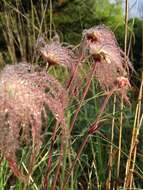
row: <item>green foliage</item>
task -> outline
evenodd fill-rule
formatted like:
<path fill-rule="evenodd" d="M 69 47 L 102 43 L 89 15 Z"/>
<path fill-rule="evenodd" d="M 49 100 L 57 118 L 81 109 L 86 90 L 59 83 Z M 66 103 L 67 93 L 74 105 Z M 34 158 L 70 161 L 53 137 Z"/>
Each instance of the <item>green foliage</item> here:
<path fill-rule="evenodd" d="M 61 31 L 64 36 L 65 41 L 74 43 L 79 42 L 81 37 L 80 35 L 81 31 L 85 28 L 88 28 L 94 25 L 101 24 L 105 24 L 111 27 L 112 28 L 114 28 L 123 22 L 121 4 L 119 3 L 118 5 L 112 4 L 107 0 L 99 1 L 101 0 L 88 0 L 90 1 L 82 0 L 84 1 L 78 0 L 74 0 L 70 1 L 65 1 L 60 7 L 60 5 L 56 7 L 53 6 L 53 22 L 57 30 L 57 31 Z"/>
<path fill-rule="evenodd" d="M 142 65 L 141 61 L 142 63 L 142 34 L 143 24 L 141 20 L 137 19 L 134 20 L 133 31 L 134 35 L 134 39 L 132 43 L 132 61 L 134 62 L 134 66 L 136 70 L 140 70 Z M 132 21 L 133 20 L 129 21 L 132 22 Z"/>

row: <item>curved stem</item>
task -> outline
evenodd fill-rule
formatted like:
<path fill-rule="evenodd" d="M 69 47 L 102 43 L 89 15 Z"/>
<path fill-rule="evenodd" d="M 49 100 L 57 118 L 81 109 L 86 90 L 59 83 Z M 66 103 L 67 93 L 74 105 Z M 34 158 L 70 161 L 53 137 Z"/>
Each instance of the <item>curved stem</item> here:
<path fill-rule="evenodd" d="M 49 173 L 51 168 L 52 158 L 52 151 L 56 137 L 56 131 L 57 133 L 56 129 L 57 130 L 58 123 L 54 129 L 52 136 L 52 138 L 49 152 L 48 157 L 47 166 L 47 170 L 46 174 L 44 178 L 44 190 L 47 190 L 48 188 L 48 183 Z"/>
<path fill-rule="evenodd" d="M 86 96 L 88 91 L 93 77 L 95 73 L 96 68 L 96 64 L 94 62 L 93 67 L 91 73 L 89 75 L 90 78 L 87 79 L 86 85 L 84 90 L 83 91 L 82 97 L 81 98 L 80 103 L 74 115 L 72 122 L 71 123 L 70 130 L 71 132 L 73 128 L 76 120 L 79 112 L 81 108 L 83 102 Z"/>
<path fill-rule="evenodd" d="M 73 163 L 69 171 L 70 172 L 69 175 L 68 174 L 63 184 L 62 190 L 64 190 L 65 189 L 67 184 L 70 177 L 71 170 L 72 172 L 76 164 L 79 159 L 82 152 L 87 142 L 90 135 L 91 134 L 87 134 L 87 135 L 84 140 L 84 141 L 81 146 L 80 145 L 79 151 L 74 162 Z"/>

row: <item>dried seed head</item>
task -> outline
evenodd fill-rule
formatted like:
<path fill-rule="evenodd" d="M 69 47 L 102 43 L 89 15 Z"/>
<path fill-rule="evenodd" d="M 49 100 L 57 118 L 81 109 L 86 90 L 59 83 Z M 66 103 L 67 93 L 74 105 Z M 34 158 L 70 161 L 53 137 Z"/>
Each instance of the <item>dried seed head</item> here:
<path fill-rule="evenodd" d="M 88 49 L 89 54 L 93 57 L 94 62 L 96 65 L 96 77 L 100 83 L 101 87 L 105 89 L 109 89 L 113 87 L 117 78 L 121 76 L 127 76 L 127 72 L 124 64 L 126 59 L 122 57 L 122 54 L 120 49 L 118 46 L 116 39 L 114 35 L 107 27 L 103 26 L 96 26 L 98 27 L 93 27 L 83 32 L 83 46 L 87 49 Z"/>
<path fill-rule="evenodd" d="M 53 41 L 48 44 L 47 44 L 39 49 L 40 53 L 43 58 L 47 63 L 49 66 L 54 65 L 60 65 L 68 68 L 71 69 L 75 63 L 76 59 L 74 54 L 71 49 L 68 48 L 63 46 L 58 42 L 55 42 Z"/>
<path fill-rule="evenodd" d="M 121 77 L 123 76 L 117 78 L 117 84 L 118 88 L 122 88 L 120 89 L 124 88 L 128 88 L 126 89 L 131 88 L 131 85 L 128 79 L 129 78 Z"/>
<path fill-rule="evenodd" d="M 48 74 L 44 71 L 40 72 L 35 72 L 30 65 L 25 63 L 20 63 L 22 64 L 10 65 L 6 66 L 0 73 L 0 100 L 1 98 L 0 105 L 0 148 L 7 158 L 15 153 L 19 145 L 19 133 L 22 127 L 31 126 L 32 130 L 32 137 L 35 145 L 35 149 L 39 150 L 41 142 L 41 125 L 42 121 L 41 114 L 46 104 L 52 112 L 55 118 L 65 127 L 64 109 L 66 108 L 68 100 L 67 99 L 67 95 L 65 91 L 57 80 L 53 77 Z M 25 128 L 30 131 L 29 127 Z M 66 130 L 64 127 L 62 131 Z"/>
<path fill-rule="evenodd" d="M 118 77 L 115 83 L 115 85 L 117 88 L 117 92 L 119 92 L 119 93 L 123 98 L 123 99 L 126 103 L 130 105 L 130 103 L 129 99 L 127 95 L 128 90 L 131 89 L 131 85 L 128 78 L 124 77 L 120 76 L 122 77 Z"/>

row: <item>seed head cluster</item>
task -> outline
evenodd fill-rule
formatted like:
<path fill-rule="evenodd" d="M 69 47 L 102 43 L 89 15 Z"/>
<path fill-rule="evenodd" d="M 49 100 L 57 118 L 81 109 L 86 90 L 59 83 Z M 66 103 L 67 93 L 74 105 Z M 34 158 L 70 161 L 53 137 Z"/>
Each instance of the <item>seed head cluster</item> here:
<path fill-rule="evenodd" d="M 122 52 L 118 45 L 115 37 L 113 33 L 106 27 L 102 25 L 101 26 L 93 27 L 89 29 L 83 31 L 83 35 L 82 46 L 83 47 L 85 56 L 87 56 L 87 51 L 89 55 L 91 55 L 93 62 L 93 64 L 96 64 L 96 70 L 95 72 L 96 78 L 99 82 L 101 87 L 105 90 L 109 90 L 114 88 L 118 88 L 119 91 L 119 88 L 121 93 L 122 89 L 124 92 L 130 87 L 128 77 L 128 73 L 129 61 L 124 57 Z M 125 81 L 126 79 L 126 86 L 124 82 L 123 81 L 124 85 L 121 87 L 119 84 L 119 80 L 121 83 L 121 80 Z"/>

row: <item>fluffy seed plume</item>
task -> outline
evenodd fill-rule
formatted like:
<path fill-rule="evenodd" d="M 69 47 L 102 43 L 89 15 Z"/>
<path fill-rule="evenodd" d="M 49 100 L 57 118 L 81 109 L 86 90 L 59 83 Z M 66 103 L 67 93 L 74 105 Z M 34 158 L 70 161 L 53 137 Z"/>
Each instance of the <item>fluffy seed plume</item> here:
<path fill-rule="evenodd" d="M 47 43 L 46 43 L 43 38 L 42 43 L 40 48 L 39 46 L 38 52 L 39 50 L 40 54 L 45 62 L 46 62 L 48 66 L 56 65 L 60 65 L 67 68 L 72 69 L 72 68 L 76 62 L 76 57 L 71 49 L 66 47 L 62 45 L 59 41 L 51 40 L 51 42 Z"/>
<path fill-rule="evenodd" d="M 42 121 L 41 114 L 45 107 L 46 104 L 53 114 L 56 119 L 63 127 L 63 133 L 65 133 L 66 129 L 65 119 L 64 114 L 64 110 L 66 107 L 68 102 L 67 97 L 65 91 L 59 82 L 52 76 L 51 76 L 44 71 L 39 72 L 35 72 L 33 67 L 26 63 L 21 63 L 19 64 L 6 66 L 0 73 L 0 135 L 0 148 L 4 155 L 8 158 L 13 158 L 13 160 L 16 160 L 15 153 L 19 146 L 20 131 L 27 131 L 27 134 L 31 132 L 32 136 L 33 144 L 35 148 L 36 152 L 38 152 L 40 148 L 41 140 L 41 129 Z"/>
<path fill-rule="evenodd" d="M 131 87 L 129 81 L 128 76 L 129 78 L 128 72 L 130 66 L 132 70 L 132 68 L 129 61 L 125 56 L 123 52 L 119 47 L 114 34 L 106 27 L 102 25 L 99 26 L 91 28 L 83 31 L 82 49 L 85 56 L 90 55 L 91 55 L 93 62 L 93 64 L 96 64 L 95 73 L 96 77 L 99 82 L 100 86 L 105 90 L 108 90 L 115 89 L 115 91 L 122 95 L 125 101 L 129 103 L 129 101 L 127 95 L 126 95 L 129 88 Z"/>
<path fill-rule="evenodd" d="M 118 77 L 122 76 L 126 77 L 127 73 L 126 68 L 128 67 L 128 63 L 127 62 L 125 66 L 125 61 L 127 61 L 122 55 L 121 50 L 118 46 L 116 39 L 113 33 L 106 27 L 101 25 L 102 26 L 93 27 L 87 30 L 84 30 L 83 35 L 83 46 L 87 48 L 89 53 L 93 58 L 96 65 L 96 77 L 100 84 L 103 89 L 109 89 L 113 87 L 117 78 Z"/>

